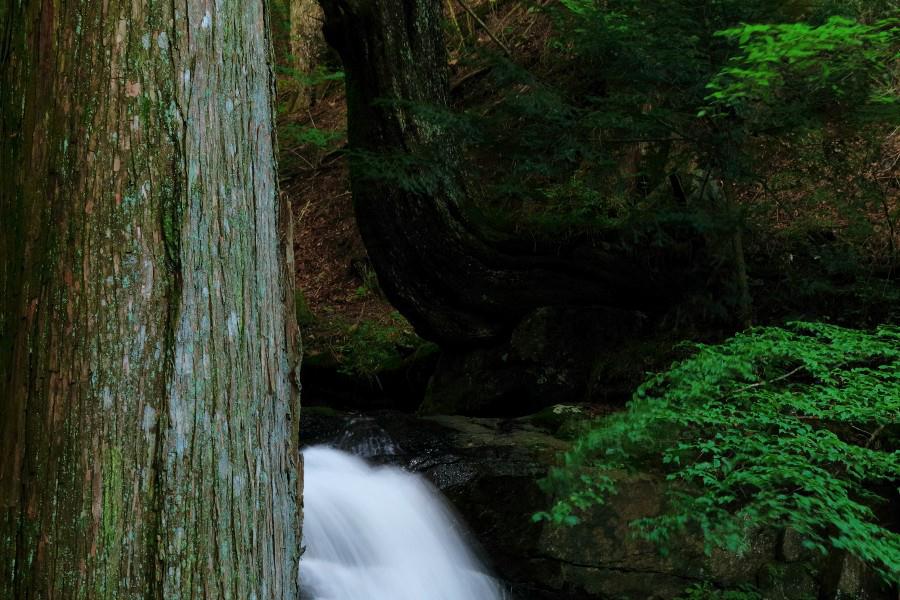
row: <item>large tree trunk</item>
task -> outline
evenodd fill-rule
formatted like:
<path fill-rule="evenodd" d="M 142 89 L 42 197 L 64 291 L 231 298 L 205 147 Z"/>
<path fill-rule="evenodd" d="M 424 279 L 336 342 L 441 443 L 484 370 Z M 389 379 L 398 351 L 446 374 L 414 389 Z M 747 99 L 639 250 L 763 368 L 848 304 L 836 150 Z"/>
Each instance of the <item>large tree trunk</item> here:
<path fill-rule="evenodd" d="M 449 345 L 479 344 L 505 334 L 525 314 L 536 307 L 566 304 L 600 304 L 635 308 L 652 307 L 665 300 L 667 291 L 626 258 L 594 252 L 582 257 L 504 251 L 467 219 L 461 207 L 467 191 L 455 141 L 447 129 L 423 116 L 422 107 L 444 108 L 448 105 L 447 56 L 443 38 L 440 0 L 323 0 L 326 40 L 341 54 L 346 74 L 349 143 L 356 156 L 351 164 L 351 182 L 358 225 L 385 294 L 424 336 Z M 398 177 L 371 176 L 371 157 L 391 156 L 409 157 L 413 165 L 438 165 L 419 172 L 416 181 L 407 185 Z M 386 171 L 400 164 L 384 161 Z"/>
<path fill-rule="evenodd" d="M 269 41 L 263 0 L 67 2 L 28 0 L 4 2 L 0 13 L 0 598 L 161 599 L 297 599 L 301 478 L 297 455 L 297 397 L 291 382 L 295 333 L 286 306 L 292 290 L 283 268 L 290 243 L 282 237 L 275 164 Z"/>

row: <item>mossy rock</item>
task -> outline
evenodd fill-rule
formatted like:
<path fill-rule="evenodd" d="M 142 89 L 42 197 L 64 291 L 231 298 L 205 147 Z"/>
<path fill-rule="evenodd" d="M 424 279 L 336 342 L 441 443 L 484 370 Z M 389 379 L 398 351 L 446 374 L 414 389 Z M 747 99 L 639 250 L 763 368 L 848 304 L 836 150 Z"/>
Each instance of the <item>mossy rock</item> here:
<path fill-rule="evenodd" d="M 532 424 L 563 440 L 574 440 L 584 429 L 591 418 L 590 413 L 583 406 L 571 404 L 558 404 L 541 410 L 528 418 Z"/>
<path fill-rule="evenodd" d="M 336 418 L 343 417 L 345 414 L 331 407 L 325 406 L 305 406 L 301 409 L 305 416 L 310 416 L 330 418 Z"/>

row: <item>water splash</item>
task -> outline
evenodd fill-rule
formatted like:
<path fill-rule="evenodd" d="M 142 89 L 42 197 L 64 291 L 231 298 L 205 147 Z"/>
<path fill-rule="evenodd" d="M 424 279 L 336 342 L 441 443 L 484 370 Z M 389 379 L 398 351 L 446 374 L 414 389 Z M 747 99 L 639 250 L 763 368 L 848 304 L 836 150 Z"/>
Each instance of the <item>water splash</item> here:
<path fill-rule="evenodd" d="M 306 548 L 300 568 L 304 596 L 315 600 L 503 600 L 505 596 L 501 585 L 488 574 L 465 543 L 457 522 L 437 492 L 421 477 L 393 467 L 372 467 L 359 458 L 329 447 L 317 446 L 304 450 L 305 492 L 304 544 Z"/>

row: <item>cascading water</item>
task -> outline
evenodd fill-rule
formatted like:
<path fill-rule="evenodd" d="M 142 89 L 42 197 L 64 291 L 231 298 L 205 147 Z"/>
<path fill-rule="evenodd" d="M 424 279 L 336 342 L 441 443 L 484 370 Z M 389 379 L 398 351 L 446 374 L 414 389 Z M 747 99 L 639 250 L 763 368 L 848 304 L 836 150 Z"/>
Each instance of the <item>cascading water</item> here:
<path fill-rule="evenodd" d="M 305 549 L 300 568 L 304 598 L 315 600 L 500 600 L 506 597 L 499 582 L 487 574 L 465 542 L 453 516 L 438 493 L 421 477 L 393 467 L 372 467 L 356 456 L 326 446 L 316 446 L 304 450 L 305 496 L 303 537 Z"/>

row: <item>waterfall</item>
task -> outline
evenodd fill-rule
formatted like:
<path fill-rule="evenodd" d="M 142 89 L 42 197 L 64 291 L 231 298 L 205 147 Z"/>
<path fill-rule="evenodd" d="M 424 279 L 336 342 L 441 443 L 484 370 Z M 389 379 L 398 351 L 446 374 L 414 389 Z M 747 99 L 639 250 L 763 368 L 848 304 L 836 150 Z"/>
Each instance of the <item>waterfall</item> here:
<path fill-rule="evenodd" d="M 439 494 L 422 477 L 394 467 L 372 467 L 359 457 L 325 446 L 316 446 L 304 450 L 305 502 L 303 536 L 305 552 L 301 560 L 300 573 L 304 597 L 313 600 L 500 600 L 505 597 L 500 584 L 486 572 L 464 540 L 459 524 Z"/>

